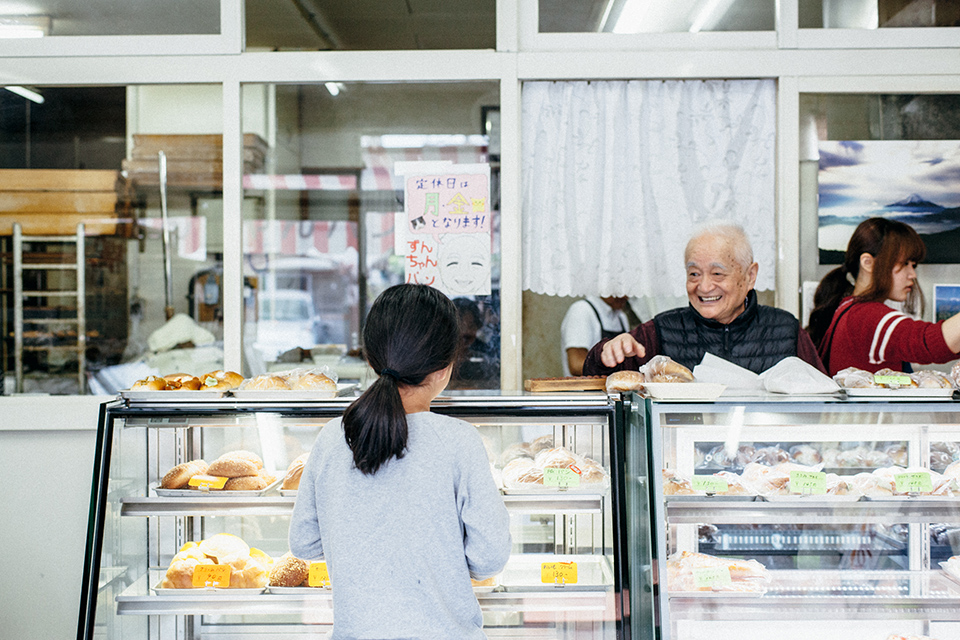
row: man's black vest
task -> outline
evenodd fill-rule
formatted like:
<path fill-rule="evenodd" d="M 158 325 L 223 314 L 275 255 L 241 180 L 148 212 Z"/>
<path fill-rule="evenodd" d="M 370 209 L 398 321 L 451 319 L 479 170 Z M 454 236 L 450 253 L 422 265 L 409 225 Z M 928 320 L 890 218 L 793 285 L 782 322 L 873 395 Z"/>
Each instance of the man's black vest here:
<path fill-rule="evenodd" d="M 670 310 L 657 315 L 654 320 L 659 345 L 658 353 L 665 355 L 691 369 L 700 363 L 706 351 L 759 374 L 786 357 L 797 355 L 799 322 L 793 315 L 786 311 L 758 304 L 755 291 L 748 292 L 746 310 L 730 324 L 724 324 L 702 317 L 692 306 Z"/>

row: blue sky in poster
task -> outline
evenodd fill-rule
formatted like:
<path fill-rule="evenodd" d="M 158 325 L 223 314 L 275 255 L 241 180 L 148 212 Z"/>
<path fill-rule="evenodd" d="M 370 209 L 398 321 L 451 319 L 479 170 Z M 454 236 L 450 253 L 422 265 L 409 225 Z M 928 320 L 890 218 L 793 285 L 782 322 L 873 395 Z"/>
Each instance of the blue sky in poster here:
<path fill-rule="evenodd" d="M 912 225 L 922 236 L 960 228 L 960 141 L 912 141 L 821 141 L 818 179 L 819 213 L 819 245 L 821 249 L 844 250 L 853 228 L 867 217 L 879 216 L 899 220 Z"/>

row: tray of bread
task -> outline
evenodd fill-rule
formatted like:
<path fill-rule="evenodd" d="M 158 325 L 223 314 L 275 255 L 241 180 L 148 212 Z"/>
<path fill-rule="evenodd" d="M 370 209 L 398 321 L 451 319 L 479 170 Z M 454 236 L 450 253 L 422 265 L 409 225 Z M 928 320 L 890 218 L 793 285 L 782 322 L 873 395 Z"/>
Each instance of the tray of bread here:
<path fill-rule="evenodd" d="M 334 399 L 355 389 L 357 384 L 338 384 L 336 375 L 330 372 L 327 367 L 306 369 L 301 368 L 260 375 L 244 381 L 240 386 L 231 391 L 231 395 L 239 401 L 304 401 Z"/>
<path fill-rule="evenodd" d="M 848 397 L 915 398 L 933 398 L 952 397 L 957 389 L 957 383 L 954 376 L 958 372 L 954 371 L 949 375 L 935 370 L 924 370 L 908 373 L 887 368 L 872 372 L 853 367 L 849 367 L 836 373 L 833 378 L 841 387 Z"/>
<path fill-rule="evenodd" d="M 524 383 L 524 390 L 531 392 L 587 391 L 605 390 L 606 376 L 567 376 L 565 377 L 553 377 L 526 379 Z"/>
<path fill-rule="evenodd" d="M 608 472 L 595 460 L 572 452 L 563 447 L 551 447 L 539 450 L 534 456 L 519 455 L 505 464 L 500 473 L 502 492 L 507 495 L 558 493 L 601 494 L 607 490 L 610 481 Z M 550 484 L 556 480 L 557 484 Z"/>
<path fill-rule="evenodd" d="M 765 566 L 756 560 L 744 560 L 718 557 L 696 552 L 682 551 L 669 556 L 667 563 L 667 586 L 670 597 L 761 597 L 766 591 L 771 578 Z"/>
<path fill-rule="evenodd" d="M 157 595 L 250 595 L 263 593 L 267 585 L 269 574 L 274 563 L 271 557 L 258 549 L 252 548 L 238 536 L 226 533 L 219 533 L 198 542 L 193 541 L 185 543 L 173 558 L 161 582 L 152 588 Z M 198 569 L 209 575 L 197 574 Z M 206 582 L 200 582 L 206 576 Z M 220 586 L 224 582 L 229 586 Z"/>
<path fill-rule="evenodd" d="M 294 556 L 290 551 L 285 554 L 275 560 L 269 574 L 267 591 L 274 594 L 299 595 L 317 594 L 330 589 L 329 580 L 322 586 L 309 586 L 310 563 Z"/>
<path fill-rule="evenodd" d="M 149 487 L 159 497 L 184 497 L 221 496 L 228 494 L 232 497 L 242 497 L 259 496 L 266 494 L 281 484 L 281 479 L 277 478 L 275 473 L 264 470 L 262 459 L 256 453 L 244 450 L 236 450 L 225 453 L 209 464 L 203 459 L 193 460 L 179 464 L 170 469 L 160 480 Z"/>
<path fill-rule="evenodd" d="M 135 382 L 130 388 L 119 392 L 122 398 L 131 402 L 153 402 L 158 401 L 183 403 L 196 402 L 206 402 L 223 398 L 230 390 L 239 386 L 244 380 L 242 376 L 232 371 L 217 370 L 198 376 L 187 373 L 175 373 L 162 376 L 148 376 Z"/>

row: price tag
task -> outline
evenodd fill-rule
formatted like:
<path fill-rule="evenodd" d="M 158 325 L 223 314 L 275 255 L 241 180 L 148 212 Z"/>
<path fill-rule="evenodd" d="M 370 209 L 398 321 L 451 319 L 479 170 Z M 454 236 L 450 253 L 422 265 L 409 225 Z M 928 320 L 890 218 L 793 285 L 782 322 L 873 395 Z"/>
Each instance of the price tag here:
<path fill-rule="evenodd" d="M 212 476 L 203 474 L 199 474 L 191 477 L 188 482 L 189 486 L 210 489 L 223 489 L 228 479 L 227 477 Z"/>
<path fill-rule="evenodd" d="M 324 562 L 311 562 L 309 568 L 308 585 L 311 587 L 326 587 L 331 585 L 326 563 Z"/>
<path fill-rule="evenodd" d="M 696 568 L 692 569 L 694 584 L 697 589 L 710 589 L 732 583 L 728 567 L 708 567 L 706 568 Z"/>
<path fill-rule="evenodd" d="M 728 482 L 722 478 L 712 476 L 694 475 L 691 480 L 691 486 L 694 491 L 700 491 L 708 493 L 725 493 L 729 490 Z"/>
<path fill-rule="evenodd" d="M 578 578 L 577 573 L 577 564 L 574 562 L 550 562 L 541 564 L 541 579 L 542 583 L 550 583 L 560 585 L 577 583 Z"/>
<path fill-rule="evenodd" d="M 231 565 L 209 564 L 199 564 L 195 566 L 192 581 L 193 587 L 211 587 L 228 588 L 230 584 L 231 571 L 232 569 Z"/>
<path fill-rule="evenodd" d="M 543 483 L 545 486 L 570 487 L 580 487 L 580 471 L 575 467 L 571 468 L 548 468 L 544 469 Z"/>
<path fill-rule="evenodd" d="M 929 472 L 913 472 L 894 475 L 895 488 L 898 493 L 929 493 L 933 491 L 932 480 Z"/>
<path fill-rule="evenodd" d="M 906 375 L 878 375 L 874 374 L 874 382 L 877 384 L 883 384 L 894 387 L 905 386 L 911 386 L 912 381 L 910 377 Z"/>
<path fill-rule="evenodd" d="M 790 489 L 792 493 L 813 494 L 818 495 L 827 493 L 826 482 L 826 474 L 822 472 L 790 471 Z"/>

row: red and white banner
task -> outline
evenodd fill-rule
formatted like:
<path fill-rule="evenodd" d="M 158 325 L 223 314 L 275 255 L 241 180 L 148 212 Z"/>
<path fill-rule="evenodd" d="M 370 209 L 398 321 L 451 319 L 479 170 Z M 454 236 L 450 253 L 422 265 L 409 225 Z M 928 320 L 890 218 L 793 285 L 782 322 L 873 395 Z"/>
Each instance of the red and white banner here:
<path fill-rule="evenodd" d="M 342 254 L 350 250 L 358 251 L 357 224 L 353 222 L 341 221 L 299 221 L 277 220 L 255 220 L 243 222 L 243 254 L 261 254 L 299 256 L 318 256 L 334 254 Z"/>
<path fill-rule="evenodd" d="M 353 190 L 357 189 L 357 176 L 352 174 L 326 175 L 309 174 L 303 175 L 298 174 L 284 175 L 246 174 L 243 177 L 243 188 L 250 190 L 326 190 L 330 191 Z"/>

